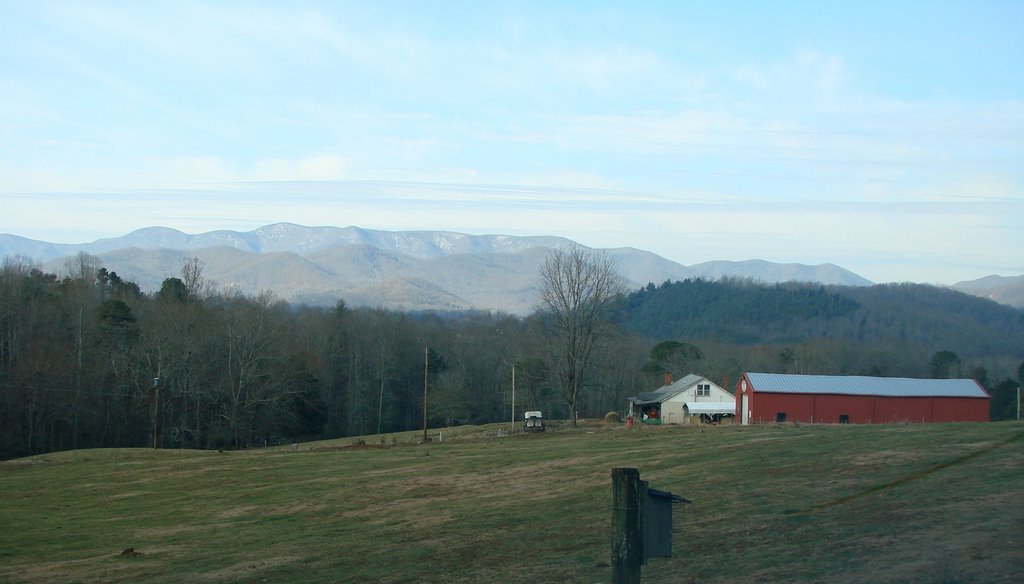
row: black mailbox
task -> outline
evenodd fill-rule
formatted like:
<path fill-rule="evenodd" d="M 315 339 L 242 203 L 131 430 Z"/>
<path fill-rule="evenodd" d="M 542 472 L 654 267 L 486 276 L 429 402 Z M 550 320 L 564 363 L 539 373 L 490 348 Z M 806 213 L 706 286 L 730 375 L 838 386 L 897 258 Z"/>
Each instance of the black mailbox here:
<path fill-rule="evenodd" d="M 641 565 L 650 557 L 671 557 L 672 543 L 672 506 L 677 503 L 691 503 L 684 498 L 669 492 L 649 488 L 647 481 L 640 480 L 639 471 L 634 468 L 612 468 L 612 542 L 611 551 L 612 583 L 633 583 L 640 582 Z"/>
<path fill-rule="evenodd" d="M 650 558 L 671 557 L 673 525 L 672 518 L 673 505 L 677 503 L 691 503 L 687 499 L 669 492 L 647 487 L 647 481 L 641 481 L 643 511 L 642 515 L 644 560 Z"/>

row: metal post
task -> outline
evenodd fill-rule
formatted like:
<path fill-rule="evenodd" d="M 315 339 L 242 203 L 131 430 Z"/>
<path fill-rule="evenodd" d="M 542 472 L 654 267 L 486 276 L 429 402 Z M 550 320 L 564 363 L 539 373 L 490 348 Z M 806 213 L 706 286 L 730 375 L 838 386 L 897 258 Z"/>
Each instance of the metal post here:
<path fill-rule="evenodd" d="M 642 515 L 642 484 L 638 469 L 634 468 L 613 468 L 612 473 L 612 584 L 639 584 L 641 577 L 641 566 L 643 562 L 643 548 L 641 519 Z"/>

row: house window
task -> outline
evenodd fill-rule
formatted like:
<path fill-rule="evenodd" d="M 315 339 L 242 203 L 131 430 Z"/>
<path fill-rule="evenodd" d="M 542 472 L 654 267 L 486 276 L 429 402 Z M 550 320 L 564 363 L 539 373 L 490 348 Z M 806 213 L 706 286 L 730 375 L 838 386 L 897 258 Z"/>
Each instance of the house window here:
<path fill-rule="evenodd" d="M 779 423 L 784 423 L 786 419 L 786 413 L 784 412 L 778 412 L 776 415 L 776 422 Z"/>
<path fill-rule="evenodd" d="M 696 396 L 710 396 L 710 384 L 697 384 Z"/>

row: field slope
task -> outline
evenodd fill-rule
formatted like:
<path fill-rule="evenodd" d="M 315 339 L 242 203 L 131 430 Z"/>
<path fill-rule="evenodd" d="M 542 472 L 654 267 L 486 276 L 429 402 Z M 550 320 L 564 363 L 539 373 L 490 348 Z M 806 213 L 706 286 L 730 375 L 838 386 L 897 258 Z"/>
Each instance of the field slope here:
<path fill-rule="evenodd" d="M 460 428 L 427 445 L 416 445 L 414 433 L 384 437 L 383 445 L 361 446 L 351 439 L 241 452 L 93 450 L 60 453 L 0 463 L 0 582 L 607 582 L 610 578 L 610 468 L 636 466 L 650 485 L 691 498 L 693 505 L 676 508 L 673 558 L 651 560 L 644 568 L 644 582 L 1017 582 L 1024 562 L 1024 423 L 864 426 L 662 427 L 629 430 L 595 423 L 574 431 L 556 429 L 541 435 L 495 437 L 497 426 Z"/>

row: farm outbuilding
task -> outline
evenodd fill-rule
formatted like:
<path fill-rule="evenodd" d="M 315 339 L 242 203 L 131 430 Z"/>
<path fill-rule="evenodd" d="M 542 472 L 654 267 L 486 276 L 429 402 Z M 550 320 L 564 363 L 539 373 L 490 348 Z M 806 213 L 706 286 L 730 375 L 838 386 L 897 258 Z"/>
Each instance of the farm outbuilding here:
<path fill-rule="evenodd" d="M 948 422 L 988 421 L 990 395 L 972 379 L 928 379 L 753 373 L 745 373 L 737 384 L 735 397 L 736 417 L 743 424 L 771 422 L 843 423 Z"/>
<path fill-rule="evenodd" d="M 720 421 L 723 416 L 731 417 L 735 410 L 735 397 L 720 386 L 699 375 L 691 374 L 673 382 L 670 374 L 666 374 L 665 385 L 653 392 L 643 392 L 634 397 L 629 398 L 629 415 L 638 420 L 660 423 L 681 423 L 699 420 L 714 422 Z"/>

